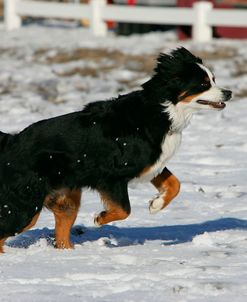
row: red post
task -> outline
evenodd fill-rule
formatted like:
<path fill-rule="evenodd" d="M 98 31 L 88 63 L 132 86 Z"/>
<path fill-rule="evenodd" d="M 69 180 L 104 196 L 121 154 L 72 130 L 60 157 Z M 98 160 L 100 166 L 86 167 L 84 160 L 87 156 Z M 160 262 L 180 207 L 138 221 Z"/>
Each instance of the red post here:
<path fill-rule="evenodd" d="M 128 0 L 127 3 L 129 5 L 135 5 L 136 4 L 136 0 Z"/>

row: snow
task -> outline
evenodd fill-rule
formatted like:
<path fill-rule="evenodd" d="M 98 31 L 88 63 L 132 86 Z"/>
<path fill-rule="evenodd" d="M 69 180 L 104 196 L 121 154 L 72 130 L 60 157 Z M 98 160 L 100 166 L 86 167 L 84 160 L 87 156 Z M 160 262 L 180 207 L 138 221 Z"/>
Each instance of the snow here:
<path fill-rule="evenodd" d="M 53 248 L 54 230 L 54 220 L 51 213 L 44 210 L 36 226 L 31 230 L 8 240 L 5 249 L 6 253 L 0 256 L 0 302 L 86 301 L 102 301 L 185 302 L 190 301 L 230 302 L 247 301 L 247 189 L 247 142 L 246 138 L 247 86 L 247 41 L 215 40 L 207 44 L 196 44 L 190 41 L 180 43 L 173 32 L 116 37 L 111 33 L 105 38 L 95 38 L 85 29 L 55 25 L 49 25 L 24 27 L 17 31 L 7 33 L 0 27 L 0 130 L 15 132 L 38 120 L 81 109 L 88 102 L 107 98 L 135 89 L 150 76 L 154 59 L 158 53 L 182 45 L 203 57 L 205 62 L 213 71 L 219 84 L 233 91 L 235 96 L 223 112 L 202 112 L 194 116 L 188 128 L 184 130 L 183 141 L 178 153 L 170 161 L 168 167 L 180 180 L 182 185 L 180 194 L 166 209 L 154 215 L 149 214 L 149 201 L 157 193 L 150 184 L 131 184 L 129 191 L 133 211 L 127 220 L 96 228 L 93 223 L 93 218 L 102 208 L 97 193 L 86 190 L 83 194 L 83 202 L 71 236 L 72 241 L 75 245 L 75 250 L 57 250 Z M 72 54 L 70 58 L 61 58 L 61 54 Z"/>

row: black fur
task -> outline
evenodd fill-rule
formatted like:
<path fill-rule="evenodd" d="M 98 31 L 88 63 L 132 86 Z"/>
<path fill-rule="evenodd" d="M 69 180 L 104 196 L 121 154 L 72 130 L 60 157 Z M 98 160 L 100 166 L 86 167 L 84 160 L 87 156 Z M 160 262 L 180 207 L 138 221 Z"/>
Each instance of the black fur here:
<path fill-rule="evenodd" d="M 201 91 L 199 83 L 203 81 L 204 74 L 197 64 L 202 61 L 183 48 L 174 51 L 169 55 L 160 55 L 154 76 L 148 82 L 143 85 L 143 89 L 119 97 L 111 100 L 95 102 L 86 106 L 84 110 L 38 122 L 28 127 L 23 131 L 13 136 L 1 133 L 0 138 L 1 151 L 0 156 L 0 239 L 14 234 L 22 230 L 42 208 L 45 196 L 57 188 L 78 188 L 87 187 L 105 192 L 129 214 L 130 210 L 127 188 L 128 182 L 139 175 L 145 168 L 154 164 L 161 154 L 161 145 L 171 125 L 168 114 L 164 112 L 163 102 L 169 100 L 175 104 L 179 101 L 179 95 L 185 91 Z"/>

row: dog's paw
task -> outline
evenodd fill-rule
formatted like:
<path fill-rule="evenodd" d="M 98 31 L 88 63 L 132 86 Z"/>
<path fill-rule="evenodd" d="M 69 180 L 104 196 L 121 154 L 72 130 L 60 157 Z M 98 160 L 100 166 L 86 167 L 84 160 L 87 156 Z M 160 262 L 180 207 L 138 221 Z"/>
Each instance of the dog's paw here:
<path fill-rule="evenodd" d="M 154 199 L 150 201 L 149 206 L 149 210 L 151 214 L 154 214 L 160 211 L 164 206 L 164 201 L 162 197 L 162 195 L 158 195 L 158 196 L 154 198 Z"/>

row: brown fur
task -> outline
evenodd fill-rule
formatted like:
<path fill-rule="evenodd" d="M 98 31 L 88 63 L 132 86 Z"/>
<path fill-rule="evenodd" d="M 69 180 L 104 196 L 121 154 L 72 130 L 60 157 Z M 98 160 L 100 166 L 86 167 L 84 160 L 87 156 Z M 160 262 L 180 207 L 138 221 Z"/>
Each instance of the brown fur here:
<path fill-rule="evenodd" d="M 0 240 L 0 253 L 4 253 L 4 251 L 3 247 L 4 243 L 7 238 L 4 238 Z"/>
<path fill-rule="evenodd" d="M 164 205 L 163 205 L 162 209 L 164 208 L 176 197 L 180 190 L 180 183 L 178 179 L 166 168 L 165 168 L 161 174 L 156 177 L 152 180 L 152 184 L 157 188 L 162 197 L 164 201 Z"/>
<path fill-rule="evenodd" d="M 71 228 L 77 216 L 78 211 L 80 206 L 81 192 L 80 190 L 76 190 L 62 189 L 63 190 L 55 191 L 50 194 L 45 198 L 44 205 L 47 208 L 52 211 L 55 217 L 55 247 L 62 249 L 73 248 L 73 244 L 70 241 L 70 234 Z M 29 225 L 24 228 L 20 233 L 28 230 L 33 227 L 36 223 L 39 217 L 40 213 L 37 213 L 33 218 Z M 4 253 L 3 246 L 7 238 L 5 238 L 0 240 L 0 253 Z"/>
<path fill-rule="evenodd" d="M 45 205 L 48 209 L 52 211 L 55 217 L 55 244 L 56 248 L 64 249 L 73 248 L 73 245 L 70 240 L 70 232 L 73 225 L 76 219 L 78 211 L 80 206 L 81 192 L 80 190 L 74 190 L 65 189 L 56 191 L 46 197 L 45 201 Z"/>
<path fill-rule="evenodd" d="M 188 103 L 190 103 L 193 99 L 199 95 L 201 94 L 193 94 L 195 95 L 190 95 L 186 97 L 181 96 L 183 97 L 181 97 L 181 102 Z"/>
<path fill-rule="evenodd" d="M 101 212 L 95 219 L 95 223 L 100 226 L 108 223 L 113 221 L 122 220 L 126 219 L 129 215 L 129 213 L 125 212 L 122 208 L 117 206 L 115 202 L 111 200 L 111 199 L 108 195 L 103 192 L 100 192 L 100 195 L 103 202 L 106 210 Z"/>
<path fill-rule="evenodd" d="M 37 213 L 33 218 L 29 225 L 24 228 L 21 232 L 24 232 L 28 230 L 33 227 L 36 223 L 40 215 L 40 213 Z"/>
<path fill-rule="evenodd" d="M 39 217 L 40 213 L 39 213 L 35 215 L 29 225 L 27 226 L 20 232 L 19 233 L 25 232 L 26 231 L 33 227 L 36 223 Z M 4 238 L 0 240 L 0 253 L 4 253 L 4 251 L 3 246 L 5 242 L 7 239 L 8 238 Z"/>

